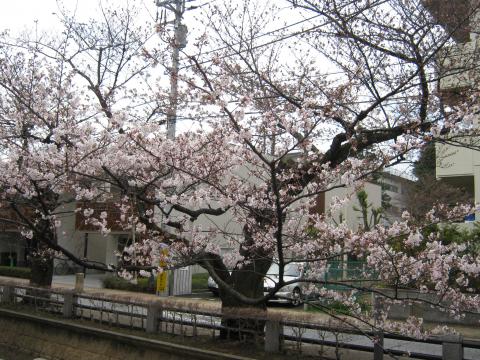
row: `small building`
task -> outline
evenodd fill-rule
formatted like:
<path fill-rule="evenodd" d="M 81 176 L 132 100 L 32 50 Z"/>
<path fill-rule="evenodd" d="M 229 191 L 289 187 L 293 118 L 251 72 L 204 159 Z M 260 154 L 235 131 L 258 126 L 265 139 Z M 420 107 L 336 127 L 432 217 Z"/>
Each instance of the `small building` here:
<path fill-rule="evenodd" d="M 447 106 L 453 106 L 466 99 L 474 91 L 479 91 L 480 72 L 478 68 L 480 53 L 480 12 L 477 0 L 429 0 L 423 2 L 437 21 L 448 31 L 452 33 L 452 39 L 455 43 L 449 46 L 438 58 L 440 76 L 439 87 L 443 101 Z M 437 143 L 436 148 L 436 176 L 456 187 L 464 188 L 468 193 L 473 194 L 473 203 L 480 203 L 480 151 L 480 139 L 476 137 L 466 137 L 458 140 L 458 144 L 453 145 L 449 144 Z M 478 116 L 474 119 L 474 127 L 478 128 L 479 121 Z"/>
<path fill-rule="evenodd" d="M 395 170 L 389 170 L 380 173 L 377 182 L 381 187 L 382 191 L 382 204 L 385 208 L 385 219 L 390 224 L 401 219 L 401 215 L 407 207 L 407 197 L 406 197 L 412 186 L 414 181 L 413 177 L 404 172 L 401 173 Z"/>
<path fill-rule="evenodd" d="M 211 237 L 209 241 L 222 255 L 226 256 L 238 247 L 239 239 L 243 238 L 243 225 L 241 217 L 235 217 L 231 209 L 225 213 L 217 216 L 205 215 L 201 215 L 190 226 L 200 227 L 206 233 L 210 233 Z M 336 198 L 342 199 L 346 198 L 350 199 L 337 209 L 328 218 L 330 222 L 338 224 L 344 221 L 350 229 L 355 230 L 359 229 L 363 223 L 363 219 L 360 211 L 356 210 L 360 206 L 357 199 L 356 190 L 352 187 L 337 187 L 311 198 L 311 210 L 320 214 L 327 214 L 331 208 L 332 204 Z M 364 189 L 368 195 L 368 202 L 373 208 L 377 208 L 381 207 L 381 185 L 371 182 L 364 183 Z M 244 165 L 235 170 L 235 175 L 254 184 L 261 180 Z M 160 214 L 157 219 L 159 223 L 164 224 L 165 231 L 175 233 L 177 230 L 166 225 L 170 221 L 174 223 L 184 216 L 174 211 L 173 211 L 168 219 L 163 219 Z M 307 228 L 307 219 L 298 219 L 298 229 Z M 181 235 L 188 238 L 189 234 L 189 230 L 185 228 Z M 194 272 L 205 272 L 200 267 L 195 266 Z M 288 254 L 287 257 L 294 257 L 294 254 Z M 294 211 L 293 204 L 290 211 Z M 208 229 L 212 229 L 211 233 Z"/>
<path fill-rule="evenodd" d="M 60 245 L 80 258 L 86 258 L 90 261 L 94 261 L 107 265 L 111 264 L 116 265 L 118 262 L 117 254 L 122 252 L 123 248 L 132 241 L 132 230 L 126 230 L 119 224 L 120 212 L 113 202 L 114 201 L 96 202 L 85 204 L 78 202 L 72 203 L 64 206 L 61 212 L 66 214 L 60 218 L 61 224 L 57 231 L 57 238 Z M 97 227 L 85 221 L 83 214 L 85 207 L 94 210 L 92 216 L 99 217 L 102 212 L 106 211 L 108 215 L 106 220 L 109 228 L 111 231 L 107 234 L 102 234 Z"/>
<path fill-rule="evenodd" d="M 0 266 L 26 266 L 27 262 L 27 256 L 29 252 L 29 247 L 26 239 L 22 236 L 20 227 L 15 222 L 19 220 L 17 215 L 12 209 L 5 207 L 0 207 Z"/>

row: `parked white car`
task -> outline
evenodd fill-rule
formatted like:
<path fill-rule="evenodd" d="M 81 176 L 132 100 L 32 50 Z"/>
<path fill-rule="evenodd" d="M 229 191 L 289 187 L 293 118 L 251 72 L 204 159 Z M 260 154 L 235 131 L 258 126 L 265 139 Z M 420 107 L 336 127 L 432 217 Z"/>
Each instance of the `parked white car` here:
<path fill-rule="evenodd" d="M 219 292 L 218 285 L 213 279 L 210 275 L 208 278 L 207 284 L 208 282 L 208 288 L 215 296 L 219 296 Z"/>
<path fill-rule="evenodd" d="M 303 303 L 302 283 L 295 282 L 281 288 L 274 297 L 269 300 L 271 302 L 290 304 L 294 306 L 297 306 Z M 305 264 L 292 262 L 286 265 L 284 271 L 284 280 L 286 282 L 299 279 L 303 276 Z M 264 292 L 265 294 L 277 284 L 279 280 L 279 269 L 278 264 L 273 263 L 269 269 L 264 279 Z M 217 283 L 213 279 L 212 277 L 208 277 L 208 288 L 214 295 L 218 296 L 219 292 Z"/>

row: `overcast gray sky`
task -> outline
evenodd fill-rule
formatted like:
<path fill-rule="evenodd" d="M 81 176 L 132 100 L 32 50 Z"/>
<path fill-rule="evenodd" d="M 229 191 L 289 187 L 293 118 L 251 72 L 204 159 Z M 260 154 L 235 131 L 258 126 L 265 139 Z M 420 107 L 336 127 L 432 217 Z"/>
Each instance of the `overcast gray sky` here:
<path fill-rule="evenodd" d="M 0 13 L 0 25 L 3 30 L 7 28 L 15 32 L 34 27 L 35 25 L 35 21 L 38 20 L 39 27 L 46 30 L 51 29 L 53 24 L 56 23 L 56 17 L 51 13 L 58 12 L 57 1 L 55 0 L 24 0 L 10 1 L 4 0 L 2 3 L 2 10 Z M 77 1 L 66 0 L 66 4 L 68 8 L 72 8 L 76 5 Z M 93 0 L 83 0 L 84 6 L 88 3 L 93 3 Z"/>
<path fill-rule="evenodd" d="M 98 8 L 99 0 L 17 0 L 12 1 L 8 0 L 1 0 L 0 23 L 0 30 L 9 29 L 14 33 L 35 27 L 35 22 L 38 21 L 38 26 L 39 30 L 48 31 L 54 30 L 58 23 L 57 15 L 53 14 L 58 12 L 59 5 L 70 12 L 76 11 L 77 17 L 82 18 L 94 17 L 98 12 Z M 132 3 L 138 5 L 145 9 L 145 21 L 150 17 L 147 11 L 147 9 L 152 17 L 156 8 L 153 0 L 137 0 Z M 133 1 L 121 0 L 103 0 L 102 4 L 124 4 Z"/>

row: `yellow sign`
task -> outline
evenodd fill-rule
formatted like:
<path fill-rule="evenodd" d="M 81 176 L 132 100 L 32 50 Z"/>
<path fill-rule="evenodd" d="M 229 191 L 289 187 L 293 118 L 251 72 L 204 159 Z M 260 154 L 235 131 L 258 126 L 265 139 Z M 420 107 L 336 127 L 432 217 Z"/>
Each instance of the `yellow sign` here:
<path fill-rule="evenodd" d="M 168 250 L 167 248 L 163 248 L 161 252 L 160 262 L 159 263 L 160 267 L 165 268 L 167 265 L 166 259 L 168 256 Z"/>
<path fill-rule="evenodd" d="M 166 270 L 165 269 L 167 266 L 166 258 L 168 257 L 168 248 L 163 248 L 161 254 L 161 258 L 159 263 L 160 267 L 164 270 L 163 272 L 157 275 L 156 290 L 157 294 L 159 292 L 163 292 L 167 290 L 168 278 L 168 274 Z"/>
<path fill-rule="evenodd" d="M 156 292 L 161 292 L 166 291 L 167 287 L 167 282 L 168 278 L 167 273 L 168 272 L 164 271 L 163 272 L 157 275 L 156 290 Z"/>

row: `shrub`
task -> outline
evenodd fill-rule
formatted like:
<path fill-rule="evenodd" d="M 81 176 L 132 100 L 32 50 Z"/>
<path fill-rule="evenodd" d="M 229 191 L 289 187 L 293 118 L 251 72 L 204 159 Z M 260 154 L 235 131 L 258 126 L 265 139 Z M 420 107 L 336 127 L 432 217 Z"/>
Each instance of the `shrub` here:
<path fill-rule="evenodd" d="M 197 274 L 193 274 L 192 277 L 192 291 L 205 290 L 209 289 L 208 288 L 208 280 L 209 274 L 207 273 L 199 273 Z"/>
<path fill-rule="evenodd" d="M 149 283 L 150 278 L 138 278 L 137 284 L 133 284 L 130 282 L 122 278 L 114 276 L 110 276 L 103 279 L 103 284 L 105 288 L 121 290 L 137 292 L 154 293 L 155 291 L 155 282 L 152 288 Z M 201 273 L 192 275 L 192 291 L 199 290 L 204 290 L 208 289 L 207 280 L 208 282 L 208 273 Z"/>
<path fill-rule="evenodd" d="M 111 276 L 107 277 L 103 280 L 103 284 L 105 288 L 121 290 L 136 292 L 153 293 L 154 289 L 149 285 L 149 278 L 137 278 L 137 284 L 134 284 L 120 277 Z"/>
<path fill-rule="evenodd" d="M 319 299 L 319 301 L 315 302 L 308 303 L 306 310 L 310 312 L 316 312 L 327 313 L 331 312 L 332 314 L 339 315 L 352 315 L 352 309 L 341 301 L 330 299 Z M 362 313 L 367 313 L 371 308 L 370 299 L 370 295 L 365 295 L 360 295 L 355 298 L 355 302 L 359 305 Z"/>
<path fill-rule="evenodd" d="M 31 269 L 26 267 L 18 267 L 0 266 L 0 276 L 4 276 L 15 277 L 19 278 L 30 279 Z"/>

